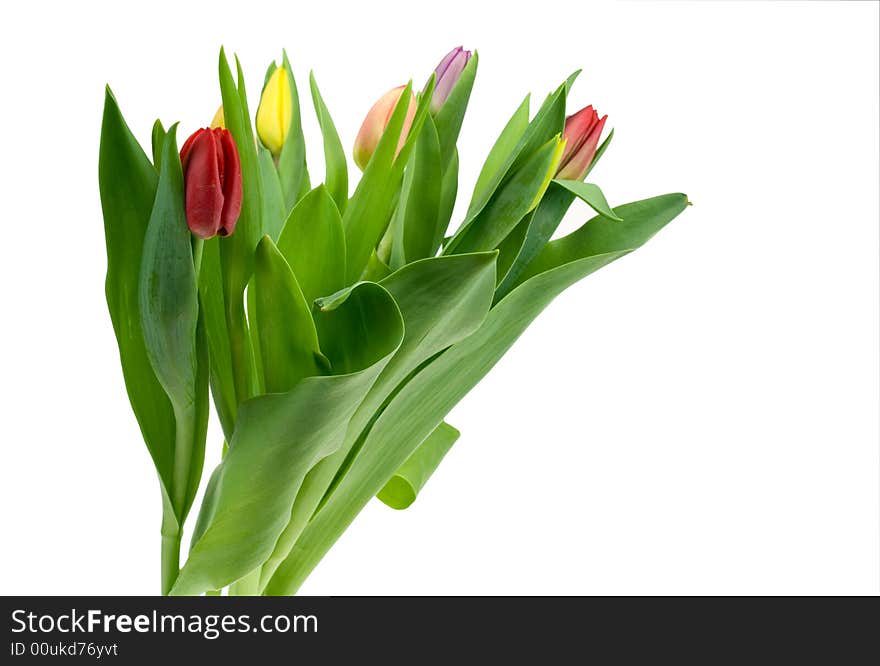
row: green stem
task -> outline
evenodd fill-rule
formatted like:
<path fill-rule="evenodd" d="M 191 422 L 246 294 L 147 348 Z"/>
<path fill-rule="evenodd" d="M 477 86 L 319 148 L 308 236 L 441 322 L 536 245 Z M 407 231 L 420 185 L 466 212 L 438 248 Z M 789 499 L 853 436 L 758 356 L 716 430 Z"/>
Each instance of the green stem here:
<path fill-rule="evenodd" d="M 162 595 L 168 595 L 179 573 L 180 534 L 165 534 L 163 531 L 161 543 L 161 591 Z"/>
<path fill-rule="evenodd" d="M 237 300 L 227 303 L 226 314 L 236 398 L 238 405 L 254 395 L 254 364 L 253 353 L 243 305 L 243 294 Z"/>
<path fill-rule="evenodd" d="M 175 413 L 176 431 L 174 454 L 174 462 L 172 480 L 172 504 L 177 511 L 182 514 L 186 503 L 189 486 L 189 481 L 194 435 L 194 416 L 191 410 L 184 410 L 182 414 Z"/>
<path fill-rule="evenodd" d="M 195 416 L 192 409 L 187 410 L 175 410 L 176 429 L 170 498 L 163 491 L 163 509 L 161 555 L 161 567 L 162 595 L 168 595 L 179 573 L 179 563 L 182 525 L 178 517 L 183 516 L 188 497 L 190 478 L 192 452 L 194 444 Z"/>

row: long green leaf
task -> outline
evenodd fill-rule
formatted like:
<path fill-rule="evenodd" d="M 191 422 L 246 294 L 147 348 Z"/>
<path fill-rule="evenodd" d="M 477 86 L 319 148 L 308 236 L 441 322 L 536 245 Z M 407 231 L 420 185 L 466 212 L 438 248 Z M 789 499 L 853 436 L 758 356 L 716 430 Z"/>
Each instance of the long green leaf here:
<path fill-rule="evenodd" d="M 258 149 L 258 156 L 263 192 L 262 224 L 263 232 L 271 237 L 273 241 L 277 241 L 289 211 L 286 202 L 280 179 L 271 152 L 261 145 Z"/>
<path fill-rule="evenodd" d="M 534 152 L 531 156 L 496 193 L 489 202 L 467 228 L 457 233 L 444 250 L 445 254 L 488 250 L 497 247 L 531 209 L 536 206 L 549 181 L 549 176 L 558 156 L 558 140 L 555 136 Z"/>
<path fill-rule="evenodd" d="M 241 406 L 235 432 L 227 454 L 211 478 L 211 500 L 204 504 L 198 523 L 198 535 L 171 594 L 189 595 L 222 588 L 252 572 L 268 558 L 290 518 L 294 500 L 306 471 L 341 445 L 350 418 L 402 339 L 403 323 L 398 308 L 386 290 L 373 283 L 360 283 L 324 306 L 326 316 L 337 314 L 353 305 L 362 313 L 365 302 L 370 303 L 373 328 L 368 336 L 354 340 L 364 348 L 349 357 L 361 359 L 365 365 L 347 374 L 305 378 L 286 393 L 265 395 L 247 401 Z"/>
<path fill-rule="evenodd" d="M 529 124 L 529 113 L 530 95 L 526 95 L 523 101 L 514 112 L 491 149 L 478 176 L 468 211 L 468 218 L 477 214 L 487 202 L 505 174 L 510 157 Z"/>
<path fill-rule="evenodd" d="M 440 248 L 447 231 L 453 212 L 458 191 L 459 157 L 456 149 L 443 175 L 441 186 L 441 195 L 437 222 L 429 256 L 434 256 Z"/>
<path fill-rule="evenodd" d="M 234 79 L 222 47 L 219 59 L 219 75 L 225 122 L 238 148 L 242 172 L 242 208 L 235 232 L 219 240 L 221 270 L 224 296 L 226 327 L 228 331 L 236 404 L 240 403 L 253 395 L 257 389 L 257 377 L 252 346 L 245 313 L 244 292 L 253 270 L 253 257 L 256 246 L 262 236 L 263 188 L 258 156 L 247 102 L 243 72 L 236 57 L 237 83 Z"/>
<path fill-rule="evenodd" d="M 322 134 L 325 160 L 325 184 L 339 211 L 343 213 L 348 202 L 348 171 L 345 153 L 336 128 L 328 109 L 320 92 L 313 73 L 310 73 L 310 86 L 313 103 Z"/>
<path fill-rule="evenodd" d="M 288 391 L 303 378 L 320 374 L 322 370 L 319 360 L 321 356 L 317 332 L 309 307 L 297 281 L 287 262 L 269 237 L 265 236 L 257 248 L 254 279 L 252 286 L 259 343 L 266 392 L 277 393 Z"/>
<path fill-rule="evenodd" d="M 292 209 L 302 194 L 310 189 L 308 172 L 306 162 L 306 147 L 302 127 L 300 101 L 295 79 L 286 51 L 282 51 L 282 59 L 288 80 L 291 97 L 291 111 L 290 126 L 278 159 L 278 174 L 284 194 L 285 202 L 285 212 Z"/>
<path fill-rule="evenodd" d="M 407 263 L 431 256 L 434 239 L 437 234 L 442 182 L 441 154 L 437 131 L 429 115 L 422 127 L 411 162 L 410 168 L 405 176 L 404 186 L 399 208 L 403 210 L 402 225 L 402 238 L 399 238 L 392 249 L 392 258 L 398 256 L 398 262 L 393 262 L 391 267 L 396 269 Z"/>
<path fill-rule="evenodd" d="M 194 464 L 200 470 L 204 444 L 198 440 L 203 428 L 198 419 L 207 419 L 207 412 L 199 403 L 207 393 L 198 386 L 199 376 L 203 376 L 207 386 L 207 374 L 199 372 L 197 330 L 199 317 L 198 294 L 191 239 L 184 208 L 183 178 L 176 140 L 176 124 L 165 135 L 157 193 L 144 240 L 143 255 L 139 279 L 139 304 L 147 355 L 158 380 L 171 401 L 176 423 L 171 501 L 181 521 L 185 516 L 187 498 L 193 495 L 191 473 Z"/>
<path fill-rule="evenodd" d="M 199 276 L 200 309 L 204 326 L 210 362 L 210 376 L 211 392 L 224 435 L 227 441 L 232 435 L 237 409 L 229 332 L 226 325 L 226 309 L 220 253 L 220 236 L 204 241 Z"/>
<path fill-rule="evenodd" d="M 183 180 L 175 139 L 176 126 L 172 126 L 165 140 L 158 190 L 144 241 L 143 260 L 141 265 L 139 298 L 144 337 L 148 356 L 158 379 L 176 410 L 194 402 L 195 390 L 196 360 L 195 341 L 198 316 L 198 297 L 191 242 L 184 209 Z"/>
<path fill-rule="evenodd" d="M 278 569 L 268 589 L 273 594 L 292 594 L 353 519 L 455 405 L 495 364 L 533 320 L 556 296 L 573 283 L 642 245 L 661 228 L 685 209 L 687 202 L 685 195 L 671 194 L 619 207 L 614 210 L 625 222 L 619 223 L 599 217 L 590 221 L 571 237 L 562 238 L 542 264 L 547 270 L 536 273 L 494 306 L 478 331 L 442 354 L 409 381 L 372 426 L 357 459 L 301 535 L 289 555 Z"/>
<path fill-rule="evenodd" d="M 514 173 L 528 161 L 537 150 L 554 136 L 562 133 L 564 128 L 566 93 L 569 86 L 579 72 L 575 72 L 571 77 L 548 96 L 534 117 L 520 133 L 512 150 L 507 149 L 509 142 L 519 129 L 524 108 L 527 116 L 528 110 L 528 96 L 514 115 L 493 149 L 492 160 L 492 168 L 488 169 L 489 159 L 481 172 L 467 216 L 456 235 L 461 235 L 489 202 L 497 189 L 509 175 Z M 510 127 L 510 135 L 505 136 Z"/>
<path fill-rule="evenodd" d="M 106 299 L 118 345 L 125 386 L 129 400 L 164 490 L 170 496 L 173 465 L 173 448 L 175 424 L 171 403 L 157 379 L 147 356 L 141 323 L 138 292 L 144 238 L 150 217 L 158 183 L 157 172 L 127 126 L 111 90 L 107 86 L 101 132 L 99 159 L 99 183 L 107 252 Z"/>
<path fill-rule="evenodd" d="M 539 205 L 532 214 L 526 237 L 521 246 L 509 270 L 496 291 L 496 300 L 503 298 L 515 285 L 526 266 L 542 251 L 558 227 L 575 197 L 572 192 L 552 181 Z"/>

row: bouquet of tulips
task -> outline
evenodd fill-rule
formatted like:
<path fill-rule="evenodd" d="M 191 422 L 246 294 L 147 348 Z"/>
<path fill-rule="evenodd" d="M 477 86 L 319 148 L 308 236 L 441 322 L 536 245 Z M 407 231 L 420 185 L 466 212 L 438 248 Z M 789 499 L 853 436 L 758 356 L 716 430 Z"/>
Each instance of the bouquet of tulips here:
<path fill-rule="evenodd" d="M 531 117 L 528 95 L 505 123 L 479 174 L 464 219 L 449 232 L 458 186 L 458 137 L 477 72 L 478 55 L 456 47 L 441 62 L 419 93 L 410 84 L 387 91 L 370 109 L 354 142 L 354 163 L 363 172 L 351 196 L 345 150 L 313 75 L 308 82 L 323 141 L 325 174 L 317 186 L 308 170 L 298 89 L 287 56 L 268 68 L 253 126 L 240 62 L 233 71 L 222 49 L 219 60 L 220 106 L 210 128 L 199 129 L 178 148 L 177 125 L 153 124 L 150 154 L 138 145 L 108 87 L 101 134 L 99 174 L 107 253 L 106 295 L 129 399 L 159 477 L 163 510 L 161 564 L 163 594 L 291 595 L 373 496 L 396 509 L 407 508 L 460 434 L 443 420 L 554 297 L 576 281 L 642 245 L 688 206 L 684 194 L 668 194 L 611 208 L 598 186 L 583 181 L 609 145 L 613 131 L 602 141 L 605 122 L 590 106 L 566 116 L 567 98 L 576 74 L 560 84 Z M 223 457 L 207 484 L 185 561 L 180 565 L 181 533 L 201 483 L 210 395 L 224 434 Z M 570 235 L 550 240 L 575 198 L 584 201 L 597 214 Z"/>

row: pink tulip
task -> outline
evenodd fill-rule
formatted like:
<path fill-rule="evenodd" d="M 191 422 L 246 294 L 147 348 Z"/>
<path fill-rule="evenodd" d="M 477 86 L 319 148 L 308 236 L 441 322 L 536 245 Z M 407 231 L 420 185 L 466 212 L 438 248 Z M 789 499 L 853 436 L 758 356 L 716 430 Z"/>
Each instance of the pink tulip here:
<path fill-rule="evenodd" d="M 607 119 L 607 115 L 600 119 L 592 106 L 587 106 L 566 119 L 563 136 L 568 141 L 555 177 L 559 180 L 583 180 L 595 156 L 603 128 Z"/>
<path fill-rule="evenodd" d="M 399 86 L 388 91 L 375 103 L 366 116 L 355 140 L 353 155 L 356 164 L 361 170 L 365 169 L 379 142 L 398 101 L 407 86 Z M 405 119 L 398 143 L 397 152 L 399 153 L 405 142 L 416 112 L 416 103 L 415 96 L 411 95 Z"/>
<path fill-rule="evenodd" d="M 435 70 L 435 87 L 429 110 L 433 114 L 437 112 L 448 98 L 471 57 L 472 53 L 460 46 L 451 50 L 441 61 Z"/>

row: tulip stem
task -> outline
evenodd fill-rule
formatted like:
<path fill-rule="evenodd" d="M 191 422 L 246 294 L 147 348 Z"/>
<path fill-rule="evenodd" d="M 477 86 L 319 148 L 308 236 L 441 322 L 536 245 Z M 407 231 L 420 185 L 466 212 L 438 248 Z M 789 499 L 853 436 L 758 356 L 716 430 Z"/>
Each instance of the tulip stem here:
<path fill-rule="evenodd" d="M 227 308 L 227 323 L 231 352 L 234 385 L 237 405 L 239 405 L 254 395 L 254 361 L 249 332 L 242 302 L 238 300 Z"/>
<path fill-rule="evenodd" d="M 175 534 L 162 534 L 161 549 L 161 588 L 163 597 L 168 595 L 179 573 L 179 556 L 181 540 L 179 531 Z"/>

